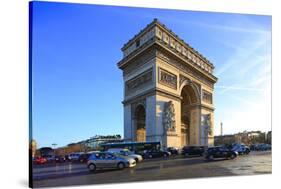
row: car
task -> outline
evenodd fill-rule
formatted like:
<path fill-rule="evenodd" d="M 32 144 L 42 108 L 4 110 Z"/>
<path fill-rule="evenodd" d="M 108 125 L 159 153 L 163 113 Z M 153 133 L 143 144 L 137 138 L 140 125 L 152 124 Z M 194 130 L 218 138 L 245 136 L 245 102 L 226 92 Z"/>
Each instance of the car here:
<path fill-rule="evenodd" d="M 166 158 L 170 156 L 171 154 L 170 152 L 162 150 L 152 149 L 153 150 L 149 150 L 145 151 L 143 156 L 145 157 L 143 158 L 149 159 L 147 158 L 151 159 L 150 158 L 165 157 Z"/>
<path fill-rule="evenodd" d="M 203 156 L 204 152 L 204 146 L 184 146 L 182 150 L 181 154 L 186 157 L 193 156 Z"/>
<path fill-rule="evenodd" d="M 78 161 L 82 163 L 84 163 L 88 161 L 88 159 L 91 155 L 91 153 L 83 153 L 79 155 Z"/>
<path fill-rule="evenodd" d="M 61 163 L 66 161 L 65 157 L 56 155 L 55 158 L 55 162 L 57 163 Z"/>
<path fill-rule="evenodd" d="M 89 158 L 87 162 L 87 166 L 89 170 L 89 171 L 93 172 L 97 170 L 98 169 L 104 169 L 111 168 L 120 169 L 120 170 L 125 168 L 132 167 L 136 166 L 136 161 L 132 158 L 124 156 L 120 156 L 109 152 L 100 152 L 96 153 L 93 153 Z"/>
<path fill-rule="evenodd" d="M 271 150 L 271 145 L 270 144 L 266 144 L 262 143 L 257 145 L 257 150 L 260 151 L 264 151 Z"/>
<path fill-rule="evenodd" d="M 142 156 L 138 154 L 134 154 L 134 153 L 127 149 L 117 148 L 111 148 L 107 150 L 107 152 L 111 152 L 112 153 L 121 155 L 130 157 L 134 159 L 135 159 L 136 163 L 141 162 L 143 160 Z"/>
<path fill-rule="evenodd" d="M 176 155 L 180 154 L 180 150 L 177 148 L 173 147 L 169 147 L 168 146 L 167 151 L 171 153 L 171 155 Z"/>
<path fill-rule="evenodd" d="M 68 156 L 69 161 L 73 161 L 71 162 L 75 161 L 79 161 L 79 157 L 81 153 L 70 153 Z"/>
<path fill-rule="evenodd" d="M 33 161 L 34 163 L 40 165 L 38 164 L 43 164 L 47 163 L 47 159 L 43 157 L 36 157 L 36 159 L 35 157 Z"/>
<path fill-rule="evenodd" d="M 238 152 L 239 155 L 245 154 L 249 154 L 250 152 L 250 148 L 247 146 L 243 144 L 236 143 L 232 145 L 232 150 Z"/>
<path fill-rule="evenodd" d="M 69 159 L 69 155 L 67 153 L 64 157 L 66 162 L 72 161 Z"/>
<path fill-rule="evenodd" d="M 234 151 L 231 149 L 227 148 L 223 146 L 216 146 L 214 147 L 209 147 L 205 155 L 205 159 L 210 160 L 212 160 L 216 158 L 233 159 L 234 159 L 238 156 L 238 152 Z"/>
<path fill-rule="evenodd" d="M 45 156 L 41 156 L 46 159 L 48 163 L 52 163 L 56 162 L 55 155 L 43 155 Z"/>

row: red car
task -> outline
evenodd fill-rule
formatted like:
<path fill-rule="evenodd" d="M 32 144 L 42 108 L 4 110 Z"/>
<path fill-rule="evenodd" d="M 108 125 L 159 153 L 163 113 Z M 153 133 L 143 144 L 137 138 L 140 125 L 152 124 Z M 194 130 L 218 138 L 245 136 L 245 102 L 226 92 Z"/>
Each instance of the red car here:
<path fill-rule="evenodd" d="M 37 164 L 43 164 L 47 162 L 47 159 L 42 157 L 37 157 L 36 159 L 35 157 L 34 163 Z"/>

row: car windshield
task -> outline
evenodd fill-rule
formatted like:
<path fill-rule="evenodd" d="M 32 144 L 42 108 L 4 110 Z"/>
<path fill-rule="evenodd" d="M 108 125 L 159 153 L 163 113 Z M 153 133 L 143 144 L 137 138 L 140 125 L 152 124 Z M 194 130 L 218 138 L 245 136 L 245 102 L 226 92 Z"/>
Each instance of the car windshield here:
<path fill-rule="evenodd" d="M 128 150 L 123 150 L 119 153 L 126 156 L 131 155 L 134 153 Z"/>

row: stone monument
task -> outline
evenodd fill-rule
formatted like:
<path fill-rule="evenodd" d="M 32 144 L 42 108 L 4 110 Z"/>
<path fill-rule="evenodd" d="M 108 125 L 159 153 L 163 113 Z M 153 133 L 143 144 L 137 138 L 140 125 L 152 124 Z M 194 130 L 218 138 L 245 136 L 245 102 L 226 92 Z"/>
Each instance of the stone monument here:
<path fill-rule="evenodd" d="M 130 40 L 122 47 L 123 55 L 123 59 L 116 65 L 123 71 L 124 89 L 124 139 L 127 141 L 160 141 L 163 147 L 181 147 L 185 145 L 213 145 L 214 139 L 213 133 L 214 121 L 214 108 L 213 99 L 214 85 L 218 79 L 213 75 L 214 65 L 193 48 L 186 43 L 164 25 L 155 19 Z"/>

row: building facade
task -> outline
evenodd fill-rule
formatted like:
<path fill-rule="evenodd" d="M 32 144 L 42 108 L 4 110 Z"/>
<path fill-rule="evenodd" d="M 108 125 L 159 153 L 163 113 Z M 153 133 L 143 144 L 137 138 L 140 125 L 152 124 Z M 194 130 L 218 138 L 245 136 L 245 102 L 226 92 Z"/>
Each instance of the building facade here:
<path fill-rule="evenodd" d="M 266 134 L 265 132 L 257 131 L 243 131 L 245 132 L 240 132 L 235 134 L 218 136 L 215 136 L 215 145 L 220 145 L 238 143 L 242 143 L 247 145 L 263 143 L 267 143 L 270 144 L 267 140 L 266 136 L 267 136 L 269 132 Z"/>
<path fill-rule="evenodd" d="M 123 71 L 124 89 L 124 140 L 129 141 L 160 141 L 163 147 L 181 147 L 185 145 L 213 145 L 214 141 L 214 104 L 213 99 L 214 85 L 218 79 L 212 74 L 214 67 L 208 60 L 187 44 L 174 33 L 156 19 L 148 25 L 124 45 L 122 49 L 123 53 L 123 59 L 117 65 Z"/>

